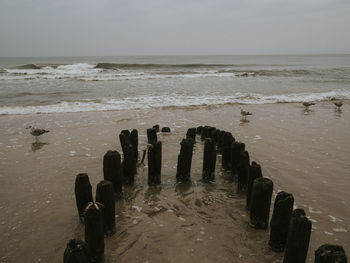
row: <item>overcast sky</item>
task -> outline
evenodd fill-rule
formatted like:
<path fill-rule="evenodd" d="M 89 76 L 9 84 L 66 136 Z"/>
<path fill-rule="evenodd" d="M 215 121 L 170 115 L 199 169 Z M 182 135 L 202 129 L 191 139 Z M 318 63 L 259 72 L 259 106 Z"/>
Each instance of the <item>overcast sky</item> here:
<path fill-rule="evenodd" d="M 294 54 L 317 53 L 350 53 L 350 0 L 54 0 L 0 0 L 0 56 L 82 56 L 105 55 L 164 55 L 249 54 Z"/>

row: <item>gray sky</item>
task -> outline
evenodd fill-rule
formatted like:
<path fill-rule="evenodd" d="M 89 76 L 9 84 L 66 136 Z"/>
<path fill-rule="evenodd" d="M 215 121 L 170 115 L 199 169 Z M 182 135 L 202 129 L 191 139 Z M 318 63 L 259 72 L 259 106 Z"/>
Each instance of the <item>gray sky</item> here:
<path fill-rule="evenodd" d="M 350 0 L 179 0 L 15 0 L 0 0 L 0 56 L 70 56 L 103 55 L 158 55 L 243 54 L 294 54 L 317 53 L 350 53 Z"/>

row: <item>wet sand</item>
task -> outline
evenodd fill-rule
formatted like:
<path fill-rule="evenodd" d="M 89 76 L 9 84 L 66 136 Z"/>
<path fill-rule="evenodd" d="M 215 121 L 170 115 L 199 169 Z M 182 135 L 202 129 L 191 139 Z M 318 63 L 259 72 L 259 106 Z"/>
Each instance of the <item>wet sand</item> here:
<path fill-rule="evenodd" d="M 106 262 L 273 262 L 282 262 L 283 253 L 275 253 L 268 249 L 269 230 L 254 230 L 249 225 L 249 215 L 245 208 L 245 197 L 236 193 L 237 185 L 228 174 L 221 170 L 221 156 L 217 161 L 215 183 L 207 184 L 201 183 L 203 145 L 198 138 L 195 146 L 191 173 L 192 183 L 189 187 L 180 187 L 175 184 L 176 165 L 181 141 L 188 128 L 207 124 L 231 132 L 236 139 L 245 143 L 252 160 L 261 164 L 264 176 L 274 180 L 274 196 L 280 189 L 294 194 L 296 207 L 304 208 L 313 225 L 308 257 L 308 262 L 313 262 L 314 250 L 324 242 L 343 245 L 348 256 L 350 255 L 350 211 L 349 207 L 350 197 L 350 137 L 350 107 L 345 103 L 342 112 L 335 112 L 333 103 L 317 103 L 311 111 L 305 112 L 300 104 L 249 105 L 243 107 L 253 113 L 246 122 L 240 121 L 239 106 L 169 108 L 144 110 L 54 114 L 16 115 L 0 116 L 0 262 L 61 262 L 66 244 L 73 237 L 84 238 L 84 227 L 79 223 L 74 194 L 74 182 L 76 173 L 88 172 L 95 195 L 96 184 L 103 178 L 102 169 L 103 156 L 107 150 L 116 149 L 121 152 L 118 135 L 121 130 L 136 128 L 139 132 L 139 150 L 146 148 L 146 129 L 156 124 L 170 127 L 173 131 L 170 135 L 160 134 L 159 139 L 163 141 L 162 186 L 150 189 L 147 185 L 147 166 L 139 168 L 134 187 L 124 188 L 125 200 L 116 202 L 117 234 L 105 240 L 105 250 Z M 50 133 L 43 135 L 37 144 L 25 128 L 29 125 L 51 129 Z"/>

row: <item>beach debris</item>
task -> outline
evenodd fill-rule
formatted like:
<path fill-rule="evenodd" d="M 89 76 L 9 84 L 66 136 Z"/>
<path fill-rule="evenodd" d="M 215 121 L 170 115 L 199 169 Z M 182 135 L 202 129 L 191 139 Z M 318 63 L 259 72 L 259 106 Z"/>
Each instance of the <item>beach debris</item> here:
<path fill-rule="evenodd" d="M 311 221 L 307 218 L 303 209 L 296 209 L 292 212 L 287 239 L 286 246 L 285 250 L 283 263 L 305 263 L 307 255 L 309 244 L 311 232 L 312 225 Z"/>
<path fill-rule="evenodd" d="M 252 164 L 248 166 L 248 176 L 247 183 L 246 202 L 246 206 L 248 209 L 249 210 L 250 208 L 251 196 L 253 185 L 254 180 L 262 177 L 261 166 L 255 162 L 252 162 Z"/>
<path fill-rule="evenodd" d="M 104 156 L 103 161 L 103 170 L 104 180 L 106 180 L 110 181 L 113 185 L 113 187 L 114 191 L 118 198 L 122 197 L 122 188 L 123 178 L 122 174 L 121 157 L 118 151 L 113 151 L 109 150 Z"/>
<path fill-rule="evenodd" d="M 231 146 L 235 139 L 230 132 L 226 132 L 223 134 L 222 141 L 221 149 L 222 155 L 222 168 L 227 171 L 231 169 Z"/>
<path fill-rule="evenodd" d="M 147 134 L 148 144 L 155 144 L 153 143 L 157 142 L 157 132 L 155 128 L 150 128 L 148 129 L 147 130 Z"/>
<path fill-rule="evenodd" d="M 215 180 L 215 176 L 216 156 L 216 148 L 213 139 L 209 138 L 205 139 L 204 149 L 203 160 L 203 164 L 202 177 L 203 181 L 213 181 Z"/>
<path fill-rule="evenodd" d="M 343 106 L 343 102 L 341 101 L 337 101 L 332 103 L 336 106 L 336 110 L 340 111 L 342 106 Z"/>
<path fill-rule="evenodd" d="M 130 142 L 129 138 L 124 134 L 120 133 L 119 137 L 123 152 L 124 158 L 122 163 L 123 179 L 123 184 L 128 185 L 133 185 L 134 183 L 134 176 L 136 173 L 137 169 L 136 164 L 137 166 L 137 159 L 135 159 L 134 148 Z"/>
<path fill-rule="evenodd" d="M 110 181 L 105 180 L 101 181 L 97 184 L 96 193 L 96 202 L 100 203 L 104 206 L 103 217 L 104 235 L 107 237 L 111 236 L 116 232 L 115 213 L 115 205 L 114 190 L 113 185 Z"/>
<path fill-rule="evenodd" d="M 248 111 L 243 110 L 240 106 L 240 112 L 243 119 L 246 119 L 247 116 L 252 115 L 252 113 Z"/>
<path fill-rule="evenodd" d="M 85 173 L 81 173 L 76 176 L 75 183 L 75 194 L 78 213 L 80 220 L 80 222 L 84 222 L 84 213 L 86 206 L 88 203 L 93 201 L 92 192 L 92 187 L 90 183 L 88 175 Z"/>
<path fill-rule="evenodd" d="M 192 156 L 194 141 L 190 138 L 186 138 L 188 139 L 183 139 L 181 143 L 180 144 L 181 146 L 180 153 L 178 156 L 177 169 L 176 178 L 177 182 L 186 182 L 190 180 L 190 173 L 192 160 Z"/>
<path fill-rule="evenodd" d="M 315 263 L 347 263 L 347 256 L 346 256 L 344 248 L 342 246 L 329 244 L 325 244 L 321 246 L 315 251 Z"/>
<path fill-rule="evenodd" d="M 87 244 L 88 249 L 91 261 L 97 263 L 103 262 L 104 256 L 104 215 L 103 217 L 104 211 L 104 207 L 101 203 L 95 202 L 91 202 L 87 204 L 84 214 L 85 222 L 85 241 Z"/>
<path fill-rule="evenodd" d="M 25 129 L 30 129 L 30 134 L 34 136 L 35 136 L 36 140 L 39 138 L 37 137 L 41 135 L 49 132 L 49 130 L 42 129 L 33 127 L 34 126 L 29 126 Z"/>
<path fill-rule="evenodd" d="M 196 128 L 190 128 L 187 130 L 186 137 L 187 138 L 191 138 L 195 143 L 196 133 Z"/>
<path fill-rule="evenodd" d="M 305 108 L 305 110 L 308 110 L 310 106 L 312 106 L 316 104 L 317 103 L 311 102 L 303 102 L 302 104 Z"/>
<path fill-rule="evenodd" d="M 238 191 L 242 192 L 243 191 L 247 190 L 248 178 L 248 170 L 250 162 L 249 154 L 248 151 L 241 151 L 239 156 L 238 167 Z"/>
<path fill-rule="evenodd" d="M 254 228 L 261 229 L 266 229 L 268 226 L 270 206 L 271 206 L 271 200 L 273 189 L 273 183 L 270 179 L 261 177 L 254 180 L 253 185 L 251 197 L 250 210 L 250 223 Z"/>
<path fill-rule="evenodd" d="M 245 145 L 244 143 L 235 141 L 231 145 L 231 166 L 231 173 L 234 175 L 238 173 L 239 157 L 241 152 L 245 150 Z"/>
<path fill-rule="evenodd" d="M 161 130 L 162 133 L 170 133 L 171 131 L 172 130 L 168 127 L 163 127 Z"/>
<path fill-rule="evenodd" d="M 161 170 L 162 150 L 162 143 L 163 142 L 159 141 L 151 145 L 148 149 L 148 185 L 152 186 L 153 185 L 157 185 L 161 184 Z"/>
<path fill-rule="evenodd" d="M 272 217 L 270 223 L 270 234 L 269 247 L 274 251 L 278 252 L 282 252 L 286 245 L 287 238 L 289 227 L 290 219 L 293 211 L 294 199 L 293 195 L 286 192 L 282 191 L 277 194 L 275 199 L 273 212 Z"/>
<path fill-rule="evenodd" d="M 74 238 L 69 241 L 64 252 L 63 262 L 66 263 L 81 263 L 90 262 L 90 260 L 88 256 L 88 253 L 87 244 L 83 241 L 78 238 Z"/>

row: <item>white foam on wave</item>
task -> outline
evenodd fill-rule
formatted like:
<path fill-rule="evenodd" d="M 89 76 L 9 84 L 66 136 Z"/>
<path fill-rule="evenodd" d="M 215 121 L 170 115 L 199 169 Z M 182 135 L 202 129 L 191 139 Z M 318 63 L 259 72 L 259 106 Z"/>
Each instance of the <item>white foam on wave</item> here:
<path fill-rule="evenodd" d="M 32 106 L 0 107 L 0 114 L 4 115 L 9 114 L 25 114 L 46 113 L 69 112 L 105 111 L 112 110 L 141 109 L 168 107 L 206 106 L 213 105 L 238 104 L 264 104 L 283 103 L 309 101 L 325 101 L 333 99 L 350 99 L 350 91 L 332 91 L 332 92 L 305 94 L 264 95 L 258 94 L 251 94 L 237 93 L 231 96 L 196 95 L 186 96 L 181 96 L 176 94 L 172 95 L 137 97 L 128 97 L 119 99 L 103 98 L 96 100 L 87 99 L 85 100 L 69 102 L 65 101 L 56 104 Z"/>

